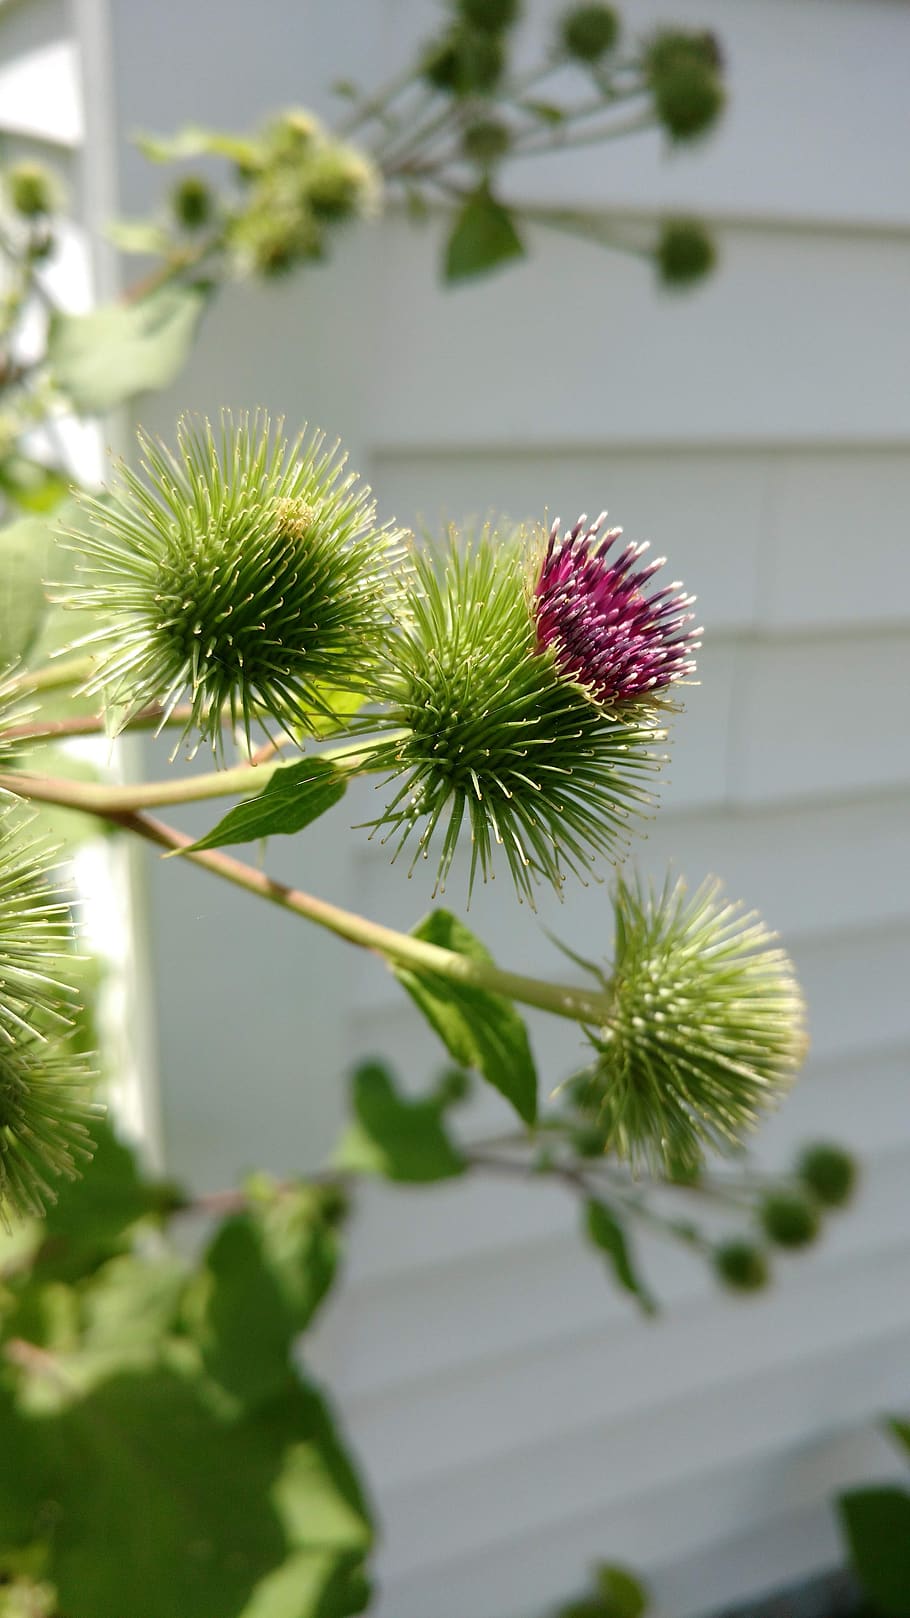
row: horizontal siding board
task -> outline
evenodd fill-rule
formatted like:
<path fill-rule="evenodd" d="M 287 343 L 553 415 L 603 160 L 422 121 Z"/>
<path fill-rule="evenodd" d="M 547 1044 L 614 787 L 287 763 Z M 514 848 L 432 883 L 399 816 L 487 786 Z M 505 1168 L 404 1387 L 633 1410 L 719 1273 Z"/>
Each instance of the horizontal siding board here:
<path fill-rule="evenodd" d="M 496 1613 L 496 1618 L 529 1618 L 581 1586 L 582 1570 L 598 1559 L 618 1560 L 645 1573 L 654 1592 L 656 1618 L 699 1618 L 712 1607 L 711 1589 L 718 1591 L 718 1604 L 738 1605 L 748 1595 L 779 1588 L 801 1573 L 828 1569 L 840 1560 L 829 1500 L 836 1488 L 898 1475 L 899 1462 L 877 1434 L 836 1434 L 766 1455 L 761 1453 L 698 1478 L 698 1487 L 681 1487 L 679 1479 L 608 1508 L 596 1502 L 547 1531 L 521 1532 L 466 1557 L 441 1554 L 434 1568 L 395 1579 L 392 1605 L 381 1610 L 381 1618 L 438 1618 L 463 1618 L 464 1613 Z M 742 1524 L 755 1525 L 744 1566 L 738 1555 L 715 1576 L 728 1548 L 743 1544 Z M 810 1530 L 809 1560 L 802 1560 L 793 1541 L 793 1528 Z M 614 1458 L 605 1452 L 604 1471 L 612 1468 Z"/>
<path fill-rule="evenodd" d="M 814 798 L 910 784 L 910 632 L 898 631 L 757 643 L 742 648 L 734 722 L 735 754 L 731 783 L 732 801 L 742 805 L 802 798 Z"/>
<path fill-rule="evenodd" d="M 710 443 L 713 448 L 795 439 L 809 443 L 898 444 L 910 438 L 910 398 L 905 385 L 910 362 L 910 324 L 906 320 L 906 243 L 898 240 L 729 227 L 721 231 L 722 270 L 685 300 L 660 295 L 638 260 L 609 257 L 596 245 L 531 232 L 532 263 L 453 292 L 439 287 L 436 273 L 437 239 L 434 230 L 415 235 L 404 221 L 387 221 L 370 251 L 375 265 L 376 357 L 368 405 L 374 450 L 433 449 L 451 444 L 533 449 L 610 443 L 634 446 Z M 856 319 L 857 290 L 861 286 L 867 318 Z M 542 318 L 548 308 L 565 318 Z"/>
<path fill-rule="evenodd" d="M 790 445 L 742 450 L 612 448 L 607 440 L 599 448 L 538 451 L 459 449 L 378 453 L 369 471 L 384 509 L 421 532 L 440 533 L 444 522 L 487 519 L 491 514 L 538 522 L 560 515 L 567 525 L 583 509 L 591 516 L 607 505 L 611 524 L 624 525 L 628 540 L 651 540 L 653 555 L 669 553 L 669 569 L 697 594 L 699 620 L 705 624 L 708 641 L 732 629 L 839 631 L 845 627 L 888 626 L 907 620 L 910 597 L 910 448 L 861 449 L 847 444 L 824 451 Z"/>
<path fill-rule="evenodd" d="M 900 791 L 884 796 L 794 807 L 673 814 L 669 809 L 659 811 L 630 846 L 630 861 L 644 875 L 660 879 L 669 867 L 680 872 L 692 887 L 711 874 L 720 877 L 728 893 L 758 911 L 785 937 L 870 927 L 910 917 L 910 890 L 899 875 L 910 868 L 910 792 Z M 358 844 L 351 854 L 363 910 L 406 930 L 432 902 L 432 873 L 419 866 L 410 884 L 390 862 L 389 851 L 375 842 Z M 468 919 L 507 965 L 520 961 L 527 970 L 546 972 L 558 961 L 540 926 L 519 909 L 508 888 L 503 893 L 479 889 Z M 595 957 L 607 956 L 610 946 L 610 909 L 602 889 L 570 889 L 563 904 L 541 892 L 540 922 Z M 468 851 L 457 862 L 444 901 L 459 909 L 467 887 Z M 691 696 L 689 713 L 677 721 L 676 755 L 686 751 L 688 726 L 703 692 Z M 357 970 L 380 982 L 370 962 L 358 959 Z M 357 804 L 348 818 L 368 813 Z"/>
<path fill-rule="evenodd" d="M 393 1419 L 395 1410 L 416 1400 L 443 1400 L 440 1378 L 451 1378 L 454 1389 L 479 1388 L 525 1363 L 528 1377 L 541 1376 L 541 1393 L 552 1386 L 552 1363 L 567 1357 L 604 1353 L 604 1368 L 618 1364 L 634 1342 L 644 1357 L 636 1366 L 635 1387 L 688 1390 L 699 1356 L 702 1329 L 709 1336 L 719 1321 L 747 1320 L 740 1310 L 732 1316 L 699 1259 L 633 1231 L 644 1269 L 666 1310 L 657 1327 L 642 1326 L 634 1303 L 614 1290 L 601 1265 L 578 1238 L 576 1201 L 564 1193 L 550 1232 L 511 1246 L 466 1253 L 427 1270 L 353 1280 L 323 1350 L 333 1376 L 357 1409 Z M 803 1291 L 826 1290 L 834 1273 L 844 1281 L 856 1259 L 875 1261 L 909 1234 L 901 1187 L 910 1162 L 910 1139 L 901 1148 L 874 1152 L 857 1141 L 864 1177 L 849 1215 L 831 1218 L 815 1251 L 778 1262 L 778 1292 L 783 1310 L 791 1309 Z M 727 1209 L 684 1194 L 665 1198 L 665 1207 L 676 1216 L 696 1217 L 711 1234 L 721 1236 L 742 1223 Z M 799 1331 L 813 1332 L 811 1310 L 805 1309 Z M 875 1107 L 877 1088 L 862 1089 L 867 1106 Z M 358 1226 L 354 1236 L 354 1256 L 364 1237 Z M 461 1200 L 465 1209 L 473 1191 L 468 1189 Z M 907 1065 L 899 1093 L 906 1095 Z M 902 1137 L 907 1135 L 905 1116 L 900 1121 Z M 556 1402 L 563 1419 L 569 1408 Z"/>
<path fill-rule="evenodd" d="M 862 1306 L 877 1289 L 881 1296 L 881 1319 L 891 1316 L 891 1324 L 876 1330 L 854 1322 L 841 1294 L 837 1327 L 822 1345 L 816 1341 L 798 1365 L 779 1366 L 769 1356 L 745 1378 L 736 1374 L 688 1398 L 664 1402 L 656 1391 L 646 1410 L 604 1426 L 590 1413 L 576 1431 L 558 1430 L 542 1445 L 490 1456 L 484 1463 L 484 1488 L 477 1489 L 478 1461 L 429 1481 L 425 1478 L 385 1490 L 386 1572 L 395 1577 L 476 1552 L 518 1532 L 546 1533 L 578 1514 L 617 1505 L 673 1480 L 681 1489 L 693 1489 L 715 1468 L 756 1461 L 809 1440 L 821 1430 L 861 1419 L 868 1409 L 868 1377 L 882 1399 L 903 1398 L 910 1333 L 905 1289 L 900 1284 L 906 1270 L 894 1261 L 865 1272 L 864 1285 L 850 1284 L 850 1302 Z M 423 1443 L 441 1455 L 455 1438 L 436 1416 L 432 1429 L 423 1423 Z M 370 1470 L 377 1459 L 357 1422 L 348 1424 Z M 531 1390 L 519 1419 L 525 1434 L 542 1400 Z M 566 1364 L 561 1386 L 568 1389 L 573 1370 Z M 743 1501 L 728 1527 L 743 1519 Z M 629 1372 L 628 1359 L 620 1373 L 621 1388 Z M 783 1327 L 786 1335 L 792 1328 L 792 1315 Z M 383 1467 L 391 1459 L 383 1446 Z M 403 1433 L 394 1449 L 400 1453 Z"/>

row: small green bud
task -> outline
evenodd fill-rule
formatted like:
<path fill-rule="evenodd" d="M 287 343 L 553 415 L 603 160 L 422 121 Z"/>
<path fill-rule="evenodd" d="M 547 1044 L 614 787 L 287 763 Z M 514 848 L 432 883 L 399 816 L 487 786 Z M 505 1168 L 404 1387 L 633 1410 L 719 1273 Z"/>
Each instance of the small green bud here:
<path fill-rule="evenodd" d="M 480 31 L 496 34 L 506 31 L 517 22 L 521 11 L 521 0 L 457 0 L 458 11 L 464 22 Z"/>
<path fill-rule="evenodd" d="M 337 144 L 327 144 L 315 153 L 305 167 L 303 175 L 303 194 L 314 215 L 323 220 L 337 221 L 374 211 L 380 193 L 381 183 L 378 171 L 368 158 L 352 148 Z"/>
<path fill-rule="evenodd" d="M 423 78 L 440 92 L 461 96 L 490 93 L 497 85 L 505 64 L 505 55 L 499 35 L 465 27 L 454 29 L 446 38 L 429 48 L 423 59 L 421 70 Z"/>
<path fill-rule="evenodd" d="M 717 1246 L 712 1253 L 713 1266 L 718 1279 L 731 1290 L 749 1292 L 760 1290 L 766 1286 L 770 1279 L 770 1271 L 765 1254 L 756 1244 L 744 1239 L 732 1239 Z"/>
<path fill-rule="evenodd" d="M 483 165 L 493 164 L 505 155 L 511 145 L 511 134 L 506 124 L 496 119 L 480 119 L 465 128 L 462 138 L 462 145 L 465 156 L 473 162 Z"/>
<path fill-rule="evenodd" d="M 210 220 L 213 210 L 213 199 L 210 187 L 201 176 L 187 175 L 177 182 L 171 193 L 171 208 L 176 219 L 185 228 L 191 230 L 199 229 Z"/>
<path fill-rule="evenodd" d="M 257 193 L 250 207 L 233 219 L 226 236 L 241 269 L 269 278 L 286 274 L 300 262 L 321 258 L 323 250 L 323 237 L 321 228 L 311 212 L 298 204 L 274 203 L 267 190 L 261 197 Z"/>
<path fill-rule="evenodd" d="M 38 163 L 24 161 L 10 166 L 3 174 L 3 183 L 11 208 L 24 219 L 33 219 L 52 214 L 62 206 L 62 190 L 59 180 L 49 169 Z"/>
<path fill-rule="evenodd" d="M 560 18 L 559 35 L 561 45 L 566 54 L 584 63 L 595 63 L 615 47 L 619 36 L 620 26 L 619 18 L 613 7 L 605 4 L 585 4 L 574 7 Z"/>
<path fill-rule="evenodd" d="M 34 263 L 44 262 L 50 257 L 55 248 L 56 242 L 52 231 L 48 227 L 38 228 L 33 227 L 27 245 L 27 252 L 29 260 Z"/>
<path fill-rule="evenodd" d="M 323 127 L 319 119 L 307 109 L 295 108 L 281 113 L 268 127 L 266 134 L 267 150 L 272 157 L 280 161 L 293 160 L 312 149 L 322 136 Z"/>
<path fill-rule="evenodd" d="M 818 1143 L 807 1147 L 800 1156 L 797 1168 L 799 1178 L 823 1206 L 833 1208 L 842 1207 L 848 1202 L 855 1188 L 857 1177 L 857 1161 L 844 1149 L 834 1144 Z"/>
<path fill-rule="evenodd" d="M 318 1191 L 318 1202 L 321 1215 L 327 1224 L 334 1227 L 344 1223 L 350 1211 L 350 1197 L 342 1185 L 338 1181 L 320 1187 Z"/>
<path fill-rule="evenodd" d="M 644 61 L 646 77 L 653 95 L 657 117 L 672 139 L 679 142 L 699 138 L 718 120 L 725 104 L 725 92 L 719 73 L 719 54 L 712 35 L 664 31 L 656 36 L 646 50 Z"/>
<path fill-rule="evenodd" d="M 811 1244 L 819 1233 L 821 1221 L 817 1206 L 800 1192 L 779 1191 L 767 1196 L 760 1205 L 759 1214 L 762 1227 L 769 1240 L 779 1246 L 787 1248 L 800 1248 Z"/>
<path fill-rule="evenodd" d="M 696 220 L 677 219 L 664 221 L 656 247 L 656 262 L 660 279 L 667 286 L 688 287 L 704 277 L 714 268 L 716 261 L 716 250 L 713 238 L 704 226 Z"/>

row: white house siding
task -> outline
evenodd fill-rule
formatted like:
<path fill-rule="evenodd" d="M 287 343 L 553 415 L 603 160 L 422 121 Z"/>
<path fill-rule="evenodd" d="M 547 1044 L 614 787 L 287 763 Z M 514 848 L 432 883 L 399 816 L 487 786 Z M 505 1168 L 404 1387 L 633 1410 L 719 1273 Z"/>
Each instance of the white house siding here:
<path fill-rule="evenodd" d="M 783 1165 L 799 1141 L 822 1135 L 851 1141 L 864 1157 L 863 1192 L 813 1256 L 779 1263 L 777 1287 L 755 1303 L 728 1301 L 684 1255 L 642 1243 L 642 1259 L 667 1307 L 657 1324 L 642 1324 L 577 1240 L 574 1207 L 557 1189 L 478 1182 L 441 1190 L 364 1194 L 344 1286 L 315 1341 L 315 1359 L 340 1400 L 382 1512 L 382 1618 L 530 1618 L 575 1585 L 596 1556 L 631 1562 L 652 1578 L 660 1614 L 681 1618 L 831 1564 L 839 1555 L 828 1499 L 845 1479 L 882 1475 L 892 1463 L 869 1423 L 882 1410 L 910 1402 L 910 1096 L 910 881 L 907 604 L 910 587 L 910 177 L 907 169 L 910 9 L 897 0 L 638 0 L 625 9 L 642 28 L 661 18 L 717 26 L 730 59 L 733 105 L 723 133 L 700 153 L 666 159 L 652 138 L 526 170 L 527 196 L 647 217 L 654 208 L 697 209 L 714 220 L 724 256 L 717 277 L 691 298 L 660 296 L 645 269 L 579 242 L 535 233 L 529 264 L 454 293 L 434 282 L 438 237 L 395 220 L 352 237 L 331 268 L 268 292 L 232 292 L 211 317 L 192 367 L 169 397 L 142 407 L 142 419 L 169 432 L 178 408 L 261 403 L 345 436 L 389 516 L 609 512 L 635 538 L 649 537 L 699 596 L 706 633 L 700 685 L 678 723 L 663 810 L 634 851 L 640 865 L 660 872 L 669 858 L 694 881 L 714 871 L 785 933 L 808 991 L 813 1041 L 805 1078 L 756 1143 L 762 1161 Z M 278 915 L 264 915 L 200 874 L 155 866 L 151 873 L 163 1100 L 169 1164 L 201 1186 L 221 1184 L 254 1163 L 284 1171 L 318 1159 L 342 1112 L 341 1078 L 358 1055 L 385 1051 L 418 1086 L 440 1055 L 381 966 Z M 181 0 L 119 0 L 111 19 L 120 134 L 195 120 L 241 126 L 350 72 L 371 79 L 393 64 L 435 13 L 429 4 L 269 0 L 259 8 Z M 377 917 L 410 926 L 431 898 L 345 823 L 369 814 L 371 787 L 293 846 L 269 849 L 269 868 Z M 538 925 L 500 883 L 476 897 L 471 924 L 509 966 L 548 972 L 557 958 Z M 541 918 L 583 954 L 609 952 L 610 905 L 597 887 L 541 906 Z M 577 1057 L 574 1030 L 533 1019 L 540 1069 L 555 1083 Z M 157 177 L 129 155 L 121 166 L 123 211 L 146 207 Z M 480 1133 L 505 1119 L 495 1096 L 477 1106 L 469 1126 Z"/>

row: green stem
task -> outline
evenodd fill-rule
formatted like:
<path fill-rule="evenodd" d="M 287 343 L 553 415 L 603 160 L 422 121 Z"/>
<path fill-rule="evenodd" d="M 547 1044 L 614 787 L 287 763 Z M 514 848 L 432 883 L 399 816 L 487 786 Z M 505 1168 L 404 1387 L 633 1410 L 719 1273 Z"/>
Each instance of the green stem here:
<path fill-rule="evenodd" d="M 469 988 L 482 989 L 575 1021 L 596 1025 L 604 1023 L 608 1010 L 608 994 L 542 981 L 475 960 L 389 928 L 282 883 L 220 851 L 191 850 L 192 838 L 131 808 L 113 809 L 109 797 L 117 789 L 99 789 L 92 784 L 21 775 L 0 775 L 0 790 L 7 790 L 26 799 L 86 810 L 167 850 L 180 852 L 189 860 L 234 885 L 310 921 L 353 944 L 376 953 L 390 963 L 430 973 Z M 105 790 L 109 799 L 101 808 L 96 795 Z"/>
<path fill-rule="evenodd" d="M 11 682 L 14 687 L 26 691 L 51 690 L 63 687 L 81 685 L 95 670 L 95 660 L 90 656 L 83 657 L 51 664 L 42 669 L 24 671 Z"/>

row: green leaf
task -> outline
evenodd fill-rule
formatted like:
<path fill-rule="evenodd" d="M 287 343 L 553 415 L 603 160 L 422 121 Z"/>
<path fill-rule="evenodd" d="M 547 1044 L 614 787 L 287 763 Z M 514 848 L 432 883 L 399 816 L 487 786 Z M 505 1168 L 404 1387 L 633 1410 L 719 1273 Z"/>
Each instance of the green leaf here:
<path fill-rule="evenodd" d="M 855 1570 L 867 1596 L 877 1610 L 887 1618 L 910 1618 L 910 1494 L 896 1487 L 878 1487 L 847 1492 L 839 1498 L 838 1507 L 846 1534 Z"/>
<path fill-rule="evenodd" d="M 608 1256 L 617 1283 L 636 1298 L 644 1313 L 654 1315 L 657 1311 L 657 1305 L 634 1269 L 624 1230 L 611 1209 L 601 1201 L 591 1198 L 584 1205 L 584 1228 L 588 1239 Z"/>
<path fill-rule="evenodd" d="M 112 1376 L 52 1416 L 30 1422 L 22 1475 L 17 1471 L 6 1498 L 0 1487 L 0 1543 L 25 1539 L 24 1524 L 42 1520 L 53 1502 L 47 1576 L 56 1586 L 66 1618 L 178 1618 L 343 1618 L 363 1609 L 364 1588 L 361 1567 L 372 1533 L 362 1493 L 321 1398 L 301 1384 L 251 1413 L 232 1419 L 207 1397 L 205 1379 L 169 1368 Z M 24 1420 L 0 1406 L 0 1440 L 5 1460 L 19 1460 Z M 290 1563 L 306 1574 L 293 1607 L 274 1593 L 276 1575 Z M 7 1448 L 7 1427 L 15 1442 Z"/>
<path fill-rule="evenodd" d="M 85 315 L 54 314 L 49 327 L 47 353 L 58 386 L 81 414 L 103 414 L 138 394 L 167 386 L 179 374 L 191 346 L 211 289 L 201 284 L 167 283 L 137 302 L 111 304 Z"/>
<path fill-rule="evenodd" d="M 4 667 L 19 659 L 25 659 L 39 636 L 48 608 L 44 583 L 51 547 L 47 525 L 35 516 L 17 520 L 0 530 L 0 667 Z"/>
<path fill-rule="evenodd" d="M 189 846 L 193 850 L 202 850 L 255 840 L 277 834 L 289 835 L 298 832 L 335 805 L 344 795 L 347 785 L 347 774 L 329 761 L 314 758 L 281 768 L 274 773 L 261 794 L 237 805 L 226 814 L 211 831 Z"/>
<path fill-rule="evenodd" d="M 333 1281 L 339 1252 L 328 1200 L 317 1187 L 273 1190 L 265 1201 L 223 1223 L 207 1252 L 194 1306 L 190 1303 L 195 1335 L 200 1342 L 208 1372 L 248 1404 L 277 1392 L 289 1381 L 292 1341 L 306 1328 Z"/>
<path fill-rule="evenodd" d="M 539 100 L 524 100 L 521 104 L 522 110 L 526 111 L 541 122 L 553 127 L 563 124 L 567 115 L 566 109 L 557 104 Z"/>
<path fill-rule="evenodd" d="M 452 1177 L 465 1171 L 465 1160 L 450 1140 L 443 1125 L 446 1101 L 438 1095 L 413 1100 L 399 1094 L 388 1071 L 376 1062 L 363 1064 L 353 1076 L 353 1104 L 355 1119 L 344 1136 L 333 1158 L 335 1166 L 347 1172 L 378 1174 L 395 1181 L 422 1183 Z"/>
<path fill-rule="evenodd" d="M 524 254 L 524 247 L 515 227 L 512 213 L 493 197 L 487 184 L 483 183 L 468 196 L 456 217 L 447 243 L 444 274 L 447 281 L 454 282 L 487 272 L 499 265 Z"/>
<path fill-rule="evenodd" d="M 604 1618 L 642 1618 L 649 1605 L 648 1594 L 638 1579 L 628 1570 L 615 1564 L 601 1563 L 595 1569 L 595 1586 L 603 1603 Z"/>
<path fill-rule="evenodd" d="M 424 971 L 395 966 L 394 973 L 438 1035 L 457 1064 L 475 1069 L 504 1096 L 527 1124 L 535 1123 L 537 1111 L 537 1075 L 525 1024 L 511 1002 L 484 990 L 462 985 Z M 493 960 L 489 952 L 461 921 L 444 909 L 429 913 L 413 930 L 412 936 L 486 964 Z"/>

